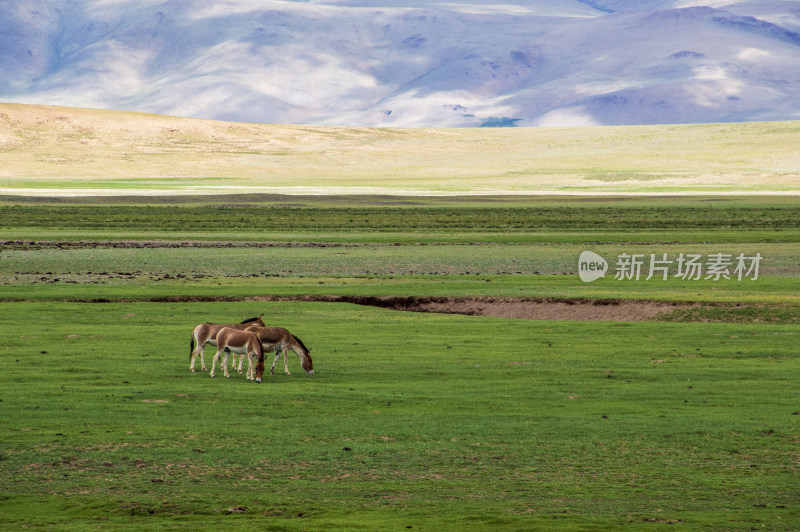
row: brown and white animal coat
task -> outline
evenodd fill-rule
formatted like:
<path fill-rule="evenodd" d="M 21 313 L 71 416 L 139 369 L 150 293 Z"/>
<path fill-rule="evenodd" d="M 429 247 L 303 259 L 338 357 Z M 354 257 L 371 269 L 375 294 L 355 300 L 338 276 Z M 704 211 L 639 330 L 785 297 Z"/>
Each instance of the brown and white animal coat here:
<path fill-rule="evenodd" d="M 248 369 L 246 377 L 251 381 L 260 382 L 265 368 L 264 361 L 264 353 L 262 345 L 258 338 L 253 332 L 240 330 L 224 326 L 218 333 L 216 337 L 217 352 L 212 361 L 211 378 L 215 376 L 216 363 L 224 352 L 224 357 L 220 364 L 226 378 L 230 378 L 227 362 L 229 352 L 246 355 L 248 360 Z M 254 359 L 258 360 L 254 369 Z"/>
<path fill-rule="evenodd" d="M 220 330 L 225 327 L 242 330 L 252 326 L 266 326 L 262 320 L 263 314 L 256 318 L 250 318 L 238 324 L 219 324 L 205 323 L 197 325 L 193 330 L 190 345 L 190 371 L 195 373 L 195 361 L 198 354 L 200 355 L 202 371 L 207 371 L 204 361 L 204 345 L 209 344 L 216 346 L 216 337 Z"/>
<path fill-rule="evenodd" d="M 309 375 L 314 375 L 313 362 L 308 349 L 299 338 L 291 334 L 287 329 L 276 327 L 268 327 L 253 325 L 245 329 L 255 333 L 263 347 L 265 351 L 275 351 L 276 354 L 271 367 L 270 374 L 274 374 L 274 368 L 278 358 L 282 352 L 283 355 L 286 375 L 291 375 L 288 366 L 287 354 L 288 350 L 291 350 L 300 357 L 302 369 Z"/>

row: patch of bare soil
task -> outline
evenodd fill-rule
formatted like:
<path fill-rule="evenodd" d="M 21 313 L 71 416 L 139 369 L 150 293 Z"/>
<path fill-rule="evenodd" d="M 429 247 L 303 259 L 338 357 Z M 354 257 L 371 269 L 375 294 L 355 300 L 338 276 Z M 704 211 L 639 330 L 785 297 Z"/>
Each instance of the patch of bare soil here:
<path fill-rule="evenodd" d="M 595 320 L 618 321 L 635 321 L 652 319 L 662 312 L 668 312 L 686 304 L 662 302 L 629 300 L 607 300 L 535 298 L 453 297 L 410 298 L 402 297 L 366 297 L 364 298 L 345 298 L 354 300 L 349 302 L 407 311 L 443 313 L 537 320 L 569 320 L 588 321 Z"/>
<path fill-rule="evenodd" d="M 612 299 L 597 300 L 585 299 L 525 298 L 467 297 L 428 297 L 304 295 L 300 296 L 254 296 L 250 297 L 224 296 L 173 296 L 146 298 L 150 302 L 172 302 L 267 301 L 295 301 L 349 303 L 403 311 L 455 314 L 535 320 L 616 321 L 640 321 L 654 319 L 662 313 L 668 313 L 678 309 L 699 306 L 695 303 L 665 302 Z M 89 303 L 107 303 L 113 300 L 103 298 L 80 300 Z M 143 301 L 126 299 L 117 301 Z"/>
<path fill-rule="evenodd" d="M 319 301 L 357 304 L 404 311 L 458 314 L 474 316 L 488 316 L 534 320 L 617 321 L 642 321 L 656 318 L 660 314 L 695 305 L 691 303 L 681 303 L 612 299 L 593 300 L 589 299 L 523 298 L 475 297 L 409 297 L 387 296 L 336 296 L 308 295 L 296 297 L 277 297 L 269 296 L 246 298 L 255 301 Z"/>
<path fill-rule="evenodd" d="M 357 247 L 357 244 L 350 244 L 319 242 L 261 242 L 245 241 L 237 242 L 199 241 L 170 241 L 148 240 L 104 241 L 43 241 L 21 240 L 2 240 L 0 244 L 0 250 L 23 250 L 60 249 L 115 248 L 127 249 L 156 248 L 265 248 L 300 247 L 304 248 Z"/>

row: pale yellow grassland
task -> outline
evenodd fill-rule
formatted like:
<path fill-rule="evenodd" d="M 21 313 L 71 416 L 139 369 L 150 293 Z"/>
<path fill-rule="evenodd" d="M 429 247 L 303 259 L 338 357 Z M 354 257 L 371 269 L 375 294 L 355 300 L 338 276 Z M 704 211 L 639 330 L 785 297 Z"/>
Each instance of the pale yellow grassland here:
<path fill-rule="evenodd" d="M 127 193 L 149 191 L 163 193 L 275 192 L 410 193 L 775 193 L 800 194 L 800 122 L 553 128 L 402 129 L 232 123 L 135 113 L 0 103 L 0 193 L 65 194 L 88 188 L 98 193 Z"/>

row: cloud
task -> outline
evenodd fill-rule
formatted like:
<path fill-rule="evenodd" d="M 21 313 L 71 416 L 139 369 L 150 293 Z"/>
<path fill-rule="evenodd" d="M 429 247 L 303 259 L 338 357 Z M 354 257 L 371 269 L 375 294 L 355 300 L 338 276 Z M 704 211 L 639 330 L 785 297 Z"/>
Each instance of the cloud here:
<path fill-rule="evenodd" d="M 534 126 L 543 127 L 575 127 L 598 126 L 603 124 L 593 119 L 583 107 L 573 107 L 571 108 L 555 109 L 536 119 L 533 123 Z"/>

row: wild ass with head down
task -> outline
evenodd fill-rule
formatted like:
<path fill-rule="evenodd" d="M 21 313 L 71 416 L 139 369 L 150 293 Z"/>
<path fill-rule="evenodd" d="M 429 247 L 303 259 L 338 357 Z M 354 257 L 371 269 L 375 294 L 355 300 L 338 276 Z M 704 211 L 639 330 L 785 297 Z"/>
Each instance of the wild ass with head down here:
<path fill-rule="evenodd" d="M 217 324 L 205 323 L 197 325 L 193 330 L 190 345 L 190 371 L 195 373 L 195 361 L 198 354 L 200 355 L 202 371 L 207 371 L 204 361 L 204 346 L 209 343 L 216 346 L 216 337 L 220 330 L 225 327 L 242 330 L 254 325 L 263 326 L 265 325 L 262 319 L 263 315 L 248 319 L 238 324 Z"/>
<path fill-rule="evenodd" d="M 216 337 L 217 352 L 212 361 L 211 378 L 215 377 L 216 364 L 224 352 L 224 357 L 220 364 L 226 378 L 230 378 L 227 362 L 229 352 L 246 355 L 248 360 L 248 369 L 246 377 L 251 381 L 260 382 L 265 368 L 263 347 L 260 341 L 253 332 L 234 329 L 224 326 L 218 333 Z"/>
<path fill-rule="evenodd" d="M 286 375 L 291 375 L 288 367 L 287 352 L 291 349 L 300 359 L 303 370 L 309 375 L 314 375 L 313 362 L 309 350 L 298 337 L 291 334 L 287 329 L 276 327 L 264 327 L 253 325 L 245 330 L 255 332 L 265 351 L 275 351 L 276 354 L 271 367 L 270 374 L 274 374 L 274 368 L 278 358 L 282 352 L 283 355 Z"/>

